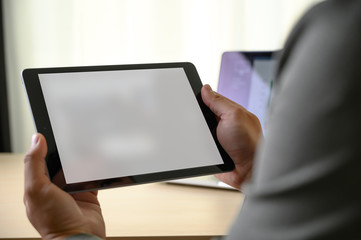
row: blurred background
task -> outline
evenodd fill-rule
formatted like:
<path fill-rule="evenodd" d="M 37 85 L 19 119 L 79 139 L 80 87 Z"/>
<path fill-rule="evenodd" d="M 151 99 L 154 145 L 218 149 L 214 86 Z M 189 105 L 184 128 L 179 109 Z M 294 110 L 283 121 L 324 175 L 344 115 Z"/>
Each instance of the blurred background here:
<path fill-rule="evenodd" d="M 24 68 L 66 66 L 122 64 L 185 61 L 193 62 L 197 68 L 203 83 L 208 83 L 216 90 L 221 56 L 224 51 L 239 50 L 270 50 L 281 49 L 289 32 L 304 11 L 321 0 L 148 0 L 1 0 L 2 24 L 2 49 L 0 53 L 2 60 L 0 75 L 0 151 L 20 153 L 25 153 L 30 145 L 31 135 L 35 132 L 25 92 L 22 85 L 21 73 Z"/>

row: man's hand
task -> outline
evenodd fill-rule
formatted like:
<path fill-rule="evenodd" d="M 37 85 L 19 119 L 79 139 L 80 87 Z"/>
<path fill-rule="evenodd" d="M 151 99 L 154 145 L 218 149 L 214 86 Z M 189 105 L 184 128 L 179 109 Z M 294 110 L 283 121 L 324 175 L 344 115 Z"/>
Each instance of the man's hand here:
<path fill-rule="evenodd" d="M 202 89 L 201 94 L 204 102 L 218 118 L 217 136 L 220 143 L 235 163 L 235 169 L 231 172 L 219 174 L 216 175 L 220 180 L 238 189 L 239 189 L 244 181 L 250 179 L 255 151 L 259 140 L 262 136 L 262 131 L 260 123 L 257 117 L 236 103 L 213 91 L 209 85 L 205 85 Z"/>
<path fill-rule="evenodd" d="M 25 184 L 24 203 L 26 207 L 27 216 L 32 224 L 44 239 L 63 239 L 69 236 L 81 233 L 91 234 L 99 237 L 105 239 L 105 226 L 97 196 L 97 192 L 89 192 L 70 195 L 51 183 L 48 177 L 45 164 L 45 157 L 47 153 L 47 146 L 45 138 L 40 134 L 33 135 L 32 145 L 25 158 Z"/>

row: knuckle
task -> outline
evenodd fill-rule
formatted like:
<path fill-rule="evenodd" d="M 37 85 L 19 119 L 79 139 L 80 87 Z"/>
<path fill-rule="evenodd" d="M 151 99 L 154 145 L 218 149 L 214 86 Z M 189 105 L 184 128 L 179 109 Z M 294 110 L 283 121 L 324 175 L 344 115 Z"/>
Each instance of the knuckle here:
<path fill-rule="evenodd" d="M 25 192 L 24 197 L 27 198 L 34 198 L 34 196 L 38 196 L 41 191 L 42 186 L 38 181 L 34 181 L 31 183 L 25 184 Z"/>
<path fill-rule="evenodd" d="M 29 181 L 25 182 L 24 193 L 24 198 L 31 199 L 39 198 L 41 196 L 45 196 L 48 191 L 48 184 L 41 180 L 37 179 L 32 179 Z"/>
<path fill-rule="evenodd" d="M 37 157 L 36 153 L 32 152 L 34 151 L 30 151 L 26 153 L 24 158 L 24 162 L 27 163 L 27 162 L 31 162 L 32 160 L 33 159 Z"/>
<path fill-rule="evenodd" d="M 25 206 L 30 208 L 35 205 L 38 206 L 40 206 L 46 202 L 43 201 L 48 198 L 49 192 L 46 186 L 45 186 L 37 181 L 25 187 L 24 195 L 23 199 L 24 199 Z"/>
<path fill-rule="evenodd" d="M 234 108 L 232 112 L 231 111 L 231 115 L 232 119 L 240 121 L 240 120 L 244 119 L 244 118 L 246 114 L 246 110 L 240 107 L 236 107 L 238 108 Z"/>
<path fill-rule="evenodd" d="M 225 98 L 221 95 L 215 92 L 214 93 L 213 95 L 212 93 L 212 101 L 210 102 L 219 102 L 224 101 Z"/>

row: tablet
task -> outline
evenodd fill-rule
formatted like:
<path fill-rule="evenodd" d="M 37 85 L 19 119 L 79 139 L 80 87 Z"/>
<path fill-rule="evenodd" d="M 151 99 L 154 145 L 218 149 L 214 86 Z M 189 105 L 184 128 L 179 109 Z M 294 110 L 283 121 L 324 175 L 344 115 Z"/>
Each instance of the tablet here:
<path fill-rule="evenodd" d="M 75 192 L 123 186 L 195 176 L 219 173 L 232 170 L 234 166 L 233 162 L 218 142 L 216 134 L 217 121 L 214 114 L 203 104 L 200 93 L 202 84 L 195 67 L 190 63 L 158 63 L 149 64 L 52 68 L 25 69 L 22 74 L 36 129 L 45 136 L 48 146 L 46 161 L 49 176 L 52 182 L 67 192 Z"/>

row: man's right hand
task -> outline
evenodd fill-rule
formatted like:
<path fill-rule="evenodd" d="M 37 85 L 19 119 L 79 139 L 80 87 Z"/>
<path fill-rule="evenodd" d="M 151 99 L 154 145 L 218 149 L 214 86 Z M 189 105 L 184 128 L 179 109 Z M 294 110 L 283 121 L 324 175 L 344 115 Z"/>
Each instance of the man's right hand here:
<path fill-rule="evenodd" d="M 250 179 L 252 170 L 254 155 L 259 141 L 262 136 L 262 129 L 259 121 L 257 117 L 238 104 L 213 91 L 209 85 L 205 85 L 202 89 L 201 94 L 204 102 L 216 116 L 218 119 L 217 135 L 219 142 L 234 162 L 235 168 L 233 171 L 216 175 L 220 180 L 238 189 L 239 189 L 244 181 Z"/>

